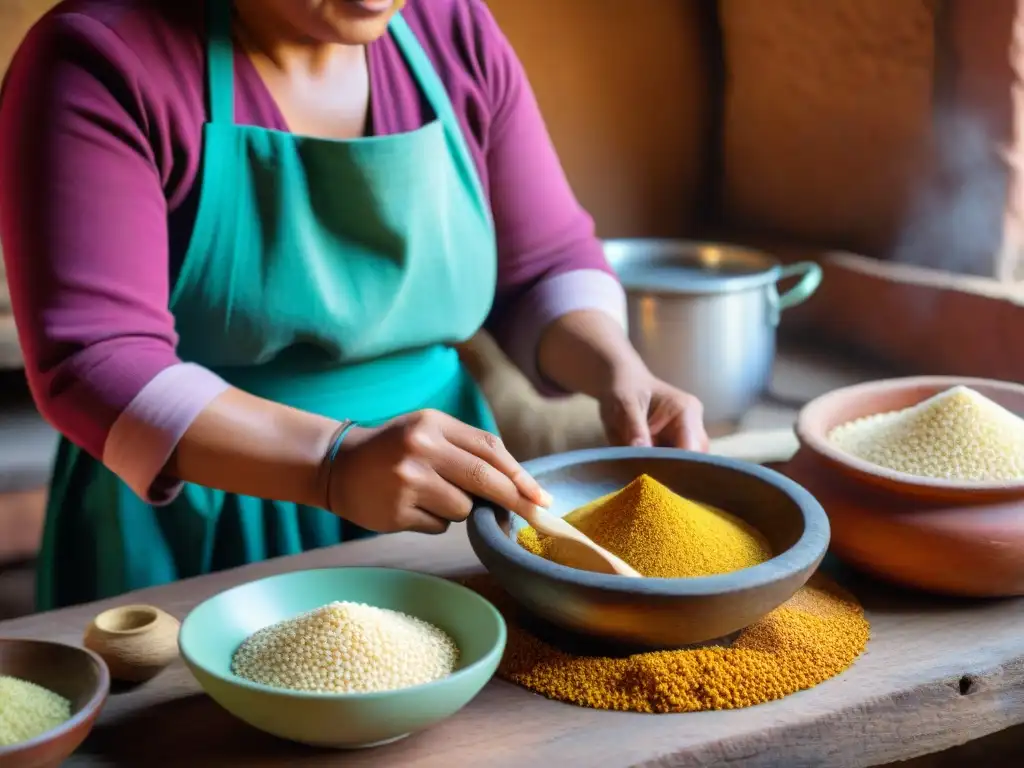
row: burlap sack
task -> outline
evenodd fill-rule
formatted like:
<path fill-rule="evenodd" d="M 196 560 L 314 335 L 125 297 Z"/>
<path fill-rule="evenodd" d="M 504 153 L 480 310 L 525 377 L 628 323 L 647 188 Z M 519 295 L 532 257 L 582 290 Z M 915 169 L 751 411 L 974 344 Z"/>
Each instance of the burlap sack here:
<path fill-rule="evenodd" d="M 514 456 L 521 461 L 560 452 L 607 445 L 596 402 L 584 396 L 554 399 L 543 398 L 502 352 L 491 337 L 482 331 L 460 349 L 461 358 L 481 387 L 494 412 L 504 442 Z"/>

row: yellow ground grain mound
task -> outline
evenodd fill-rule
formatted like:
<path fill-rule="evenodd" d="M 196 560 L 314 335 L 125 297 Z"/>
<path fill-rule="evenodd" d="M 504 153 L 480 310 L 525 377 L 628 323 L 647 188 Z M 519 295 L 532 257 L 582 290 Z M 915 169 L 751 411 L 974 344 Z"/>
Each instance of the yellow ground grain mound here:
<path fill-rule="evenodd" d="M 756 565 L 770 558 L 770 550 L 758 532 L 739 519 L 723 511 L 682 498 L 648 475 L 641 475 L 623 489 L 596 500 L 566 515 L 564 519 L 597 543 L 622 559 L 645 576 L 671 578 L 704 576 L 731 572 Z M 534 529 L 527 527 L 518 533 L 518 543 L 532 553 L 566 566 L 585 569 L 587 563 L 579 558 L 577 545 L 538 534 Z"/>
<path fill-rule="evenodd" d="M 470 581 L 470 585 L 500 608 L 509 626 L 508 644 L 497 675 L 549 698 L 597 709 L 659 713 L 741 708 L 773 700 L 814 686 L 845 671 L 865 649 L 870 627 L 858 602 L 828 578 L 818 574 L 790 600 L 728 641 L 690 649 L 645 653 L 619 657 L 573 655 L 531 634 L 524 626 L 522 612 L 507 595 L 486 576 Z M 694 577 L 728 572 L 755 565 L 771 557 L 758 532 L 727 513 L 683 499 L 645 474 L 626 487 L 567 515 L 565 519 L 648 577 Z M 520 531 L 519 544 L 534 553 L 576 568 L 566 548 L 528 528 Z"/>
<path fill-rule="evenodd" d="M 458 647 L 447 633 L 427 622 L 400 612 L 352 602 L 336 602 L 259 630 L 243 642 L 233 657 L 232 670 L 236 675 L 254 682 L 285 689 L 334 693 L 350 693 L 392 690 L 430 682 L 446 676 L 456 669 L 459 656 Z"/>
<path fill-rule="evenodd" d="M 63 724 L 71 717 L 71 704 L 67 699 L 39 685 L 10 676 L 0 676 L 0 747 L 15 745 L 32 739 Z"/>
<path fill-rule="evenodd" d="M 974 482 L 1024 479 L 1024 420 L 976 391 L 964 386 L 956 386 L 905 410 L 872 415 L 834 428 L 827 436 L 837 447 L 852 455 L 887 469 L 915 476 Z"/>
<path fill-rule="evenodd" d="M 741 708 L 774 700 L 821 683 L 845 671 L 863 651 L 869 638 L 869 625 L 857 600 L 820 573 L 783 605 L 740 633 L 731 644 L 712 645 L 694 649 L 645 653 L 619 658 L 571 655 L 535 637 L 523 628 L 520 608 L 486 576 L 471 579 L 468 585 L 493 602 L 505 616 L 508 626 L 508 642 L 497 676 L 552 699 L 597 709 L 654 713 L 674 713 Z"/>

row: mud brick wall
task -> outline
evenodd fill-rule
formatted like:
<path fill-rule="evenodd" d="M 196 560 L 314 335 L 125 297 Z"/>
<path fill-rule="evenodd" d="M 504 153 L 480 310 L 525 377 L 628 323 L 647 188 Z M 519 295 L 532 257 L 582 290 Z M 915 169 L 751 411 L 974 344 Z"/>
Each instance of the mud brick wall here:
<path fill-rule="evenodd" d="M 880 252 L 891 246 L 908 215 L 908 193 L 916 184 L 928 157 L 924 148 L 930 135 L 934 62 L 935 4 L 926 0 L 720 0 L 727 83 L 725 92 L 723 201 L 729 221 L 744 227 L 861 252 Z"/>
<path fill-rule="evenodd" d="M 790 240 L 878 256 L 899 263 L 1010 280 L 1020 268 L 1022 207 L 1019 145 L 1021 2 L 1017 0 L 899 0 L 771 0 L 720 0 L 726 68 L 723 201 L 727 218 L 734 227 Z"/>
<path fill-rule="evenodd" d="M 1021 0 L 986 0 L 983 6 L 969 0 L 948 0 L 943 36 L 949 48 L 948 64 L 940 69 L 940 75 L 947 84 L 949 102 L 976 121 L 987 141 L 987 156 L 981 160 L 984 168 L 993 169 L 988 178 L 1005 185 L 1004 207 L 989 220 L 998 235 L 995 275 L 998 279 L 1015 282 L 1024 280 L 1024 158 L 1021 154 L 1024 130 L 1021 118 L 1024 107 L 1024 88 L 1021 83 L 1024 70 L 1024 4 Z"/>
<path fill-rule="evenodd" d="M 718 42 L 715 36 L 713 3 L 693 0 L 488 0 L 488 4 L 521 58 L 570 181 L 583 205 L 594 215 L 600 234 L 606 237 L 692 235 L 708 199 L 717 136 L 714 117 L 717 101 L 714 72 Z"/>
<path fill-rule="evenodd" d="M 1022 147 L 1024 4 L 1021 0 L 830 0 L 824 3 L 811 0 L 720 0 L 726 68 L 723 202 L 734 233 L 745 233 L 745 239 L 805 246 L 794 258 L 806 257 L 816 245 L 827 270 L 819 296 L 791 314 L 783 327 L 854 347 L 909 370 L 1024 380 L 1015 341 L 1024 330 L 1024 295 Z M 836 254 L 839 249 L 881 258 Z"/>
<path fill-rule="evenodd" d="M 0 0 L 0 78 L 5 73 L 10 61 L 20 42 L 33 23 L 51 8 L 57 4 L 57 0 Z"/>

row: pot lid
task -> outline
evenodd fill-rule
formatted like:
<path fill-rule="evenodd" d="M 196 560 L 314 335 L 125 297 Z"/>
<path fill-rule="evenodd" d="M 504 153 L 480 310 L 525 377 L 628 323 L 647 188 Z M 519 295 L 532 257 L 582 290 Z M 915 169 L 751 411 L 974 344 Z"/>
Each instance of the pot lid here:
<path fill-rule="evenodd" d="M 635 239 L 605 240 L 605 254 L 626 290 L 676 294 L 704 294 L 739 291 L 762 287 L 774 283 L 778 278 L 779 262 L 762 252 L 734 245 L 677 240 Z"/>

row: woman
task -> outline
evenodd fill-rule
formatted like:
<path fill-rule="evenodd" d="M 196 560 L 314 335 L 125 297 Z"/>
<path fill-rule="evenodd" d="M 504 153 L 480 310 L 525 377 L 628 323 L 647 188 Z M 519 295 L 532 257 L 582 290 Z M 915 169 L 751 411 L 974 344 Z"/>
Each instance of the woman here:
<path fill-rule="evenodd" d="M 700 403 L 651 376 L 629 344 L 621 323 L 623 294 L 558 165 L 522 68 L 481 0 L 378 0 L 74 0 L 61 4 L 32 30 L 10 67 L 0 104 L 0 232 L 29 380 L 39 409 L 61 433 L 41 556 L 38 599 L 40 609 L 68 605 L 379 532 L 440 532 L 469 515 L 473 495 L 507 506 L 549 499 L 498 442 L 491 415 L 452 347 L 486 325 L 534 382 L 552 392 L 583 392 L 599 399 L 608 436 L 617 443 L 705 448 Z"/>

